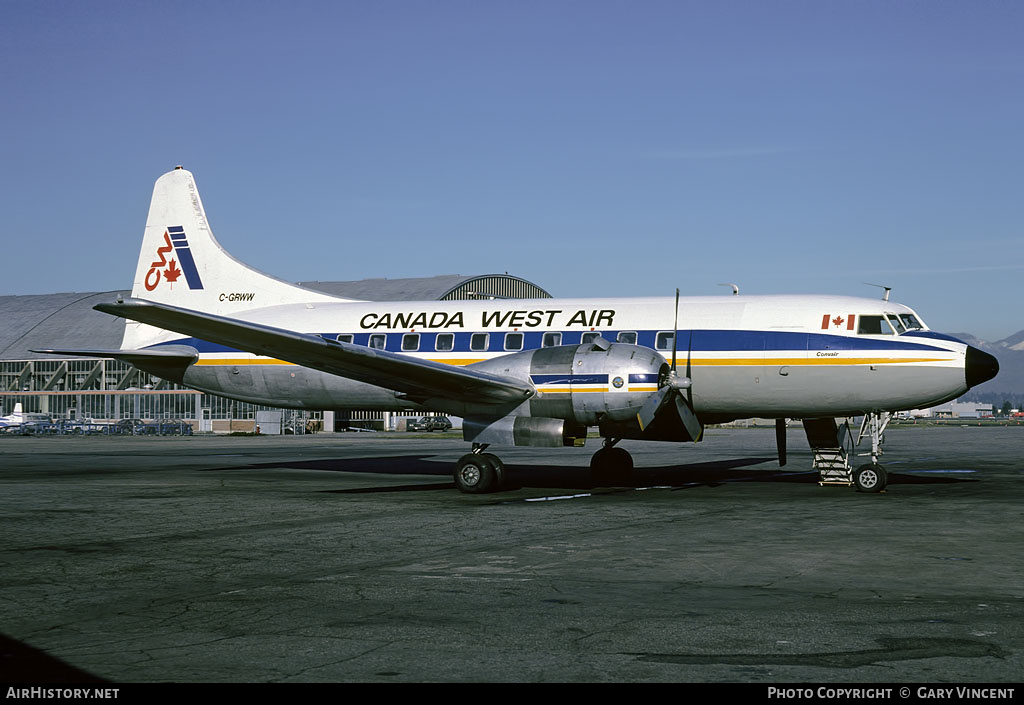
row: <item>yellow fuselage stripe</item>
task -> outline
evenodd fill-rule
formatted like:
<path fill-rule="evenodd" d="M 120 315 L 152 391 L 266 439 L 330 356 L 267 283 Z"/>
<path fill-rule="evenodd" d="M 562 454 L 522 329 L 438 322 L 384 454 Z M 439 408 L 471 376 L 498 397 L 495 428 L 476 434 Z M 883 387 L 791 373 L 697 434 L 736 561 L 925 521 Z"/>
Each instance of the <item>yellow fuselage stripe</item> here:
<path fill-rule="evenodd" d="M 902 364 L 928 362 L 949 362 L 955 358 L 881 358 L 859 357 L 855 358 L 833 357 L 811 358 L 698 358 L 689 360 L 690 367 L 717 366 L 725 366 L 828 365 Z M 270 358 L 201 358 L 195 364 L 201 366 L 278 365 L 291 365 L 295 363 Z M 475 359 L 433 359 L 430 361 L 462 366 L 483 361 Z M 686 358 L 677 358 L 677 364 L 687 364 Z"/>

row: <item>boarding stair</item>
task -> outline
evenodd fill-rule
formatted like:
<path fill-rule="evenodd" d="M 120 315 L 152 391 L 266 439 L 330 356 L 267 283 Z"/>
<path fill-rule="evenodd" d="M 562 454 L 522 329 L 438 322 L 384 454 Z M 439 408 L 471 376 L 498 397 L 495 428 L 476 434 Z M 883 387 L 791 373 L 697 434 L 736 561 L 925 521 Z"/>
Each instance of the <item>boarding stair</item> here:
<path fill-rule="evenodd" d="M 854 442 L 847 422 L 838 427 L 834 418 L 803 419 L 804 430 L 813 455 L 813 468 L 819 471 L 819 484 L 845 485 L 849 486 L 853 484 L 852 469 L 850 462 Z"/>

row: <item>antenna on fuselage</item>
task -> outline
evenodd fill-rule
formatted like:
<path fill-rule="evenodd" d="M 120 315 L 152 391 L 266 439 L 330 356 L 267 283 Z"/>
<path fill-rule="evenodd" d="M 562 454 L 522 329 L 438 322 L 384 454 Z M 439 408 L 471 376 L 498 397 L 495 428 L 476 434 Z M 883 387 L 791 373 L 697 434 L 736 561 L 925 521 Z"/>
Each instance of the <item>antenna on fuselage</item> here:
<path fill-rule="evenodd" d="M 737 284 L 729 283 L 719 283 L 718 286 L 724 286 L 731 287 L 733 291 L 733 295 L 739 295 L 739 288 Z"/>
<path fill-rule="evenodd" d="M 889 298 L 892 287 L 876 284 L 866 282 L 863 284 L 884 289 L 882 300 L 888 302 Z"/>

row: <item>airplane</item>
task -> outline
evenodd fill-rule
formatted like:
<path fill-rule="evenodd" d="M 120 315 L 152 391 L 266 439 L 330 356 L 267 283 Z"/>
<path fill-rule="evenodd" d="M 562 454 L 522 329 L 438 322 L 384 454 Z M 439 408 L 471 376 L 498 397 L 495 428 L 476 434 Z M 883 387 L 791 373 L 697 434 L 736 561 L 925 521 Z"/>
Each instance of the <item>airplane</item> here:
<path fill-rule="evenodd" d="M 5 416 L 0 416 L 0 432 L 9 433 L 29 434 L 40 432 L 53 423 L 53 419 L 48 414 L 35 412 L 24 412 L 22 402 L 16 402 L 12 414 Z"/>
<path fill-rule="evenodd" d="M 12 414 L 5 416 L 0 416 L 0 428 L 11 426 L 21 426 L 25 421 L 25 416 L 23 410 L 23 406 L 21 402 L 17 402 L 14 407 Z"/>
<path fill-rule="evenodd" d="M 751 417 L 776 418 L 780 465 L 785 463 L 785 418 L 803 419 L 807 432 L 835 426 L 834 418 L 863 415 L 871 419 L 872 461 L 851 473 L 851 482 L 859 491 L 882 491 L 888 479 L 877 458 L 886 413 L 941 404 L 998 374 L 996 358 L 955 338 L 930 330 L 912 308 L 886 300 L 839 296 L 741 295 L 630 298 L 375 302 L 338 298 L 274 278 L 237 261 L 215 240 L 192 173 L 178 166 L 156 181 L 130 298 L 95 305 L 96 309 L 128 320 L 120 350 L 45 350 L 40 352 L 119 358 L 157 376 L 202 391 L 253 403 L 298 409 L 411 410 L 442 412 L 464 418 L 463 436 L 473 449 L 457 461 L 453 474 L 458 490 L 468 493 L 494 492 L 509 484 L 504 463 L 486 449 L 491 445 L 555 447 L 584 445 L 589 428 L 597 427 L 603 442 L 590 461 L 595 483 L 627 481 L 634 467 L 630 454 L 615 444 L 625 439 L 698 442 L 706 426 Z"/>

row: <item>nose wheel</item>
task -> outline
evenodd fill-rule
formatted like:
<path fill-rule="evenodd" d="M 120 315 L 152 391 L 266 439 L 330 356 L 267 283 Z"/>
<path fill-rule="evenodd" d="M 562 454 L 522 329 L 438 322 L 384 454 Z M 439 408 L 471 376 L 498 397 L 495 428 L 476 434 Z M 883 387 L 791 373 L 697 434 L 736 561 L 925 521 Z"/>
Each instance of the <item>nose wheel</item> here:
<path fill-rule="evenodd" d="M 882 454 L 882 447 L 884 440 L 884 433 L 892 417 L 892 413 L 876 411 L 865 414 L 858 439 L 858 444 L 862 438 L 869 438 L 871 442 L 871 449 L 870 453 L 871 463 L 859 466 L 853 473 L 852 478 L 855 488 L 858 492 L 875 493 L 883 491 L 887 484 L 887 474 L 883 466 L 878 463 L 878 459 Z"/>
<path fill-rule="evenodd" d="M 855 488 L 859 492 L 875 493 L 880 492 L 884 489 L 887 483 L 887 473 L 882 465 L 875 463 L 861 465 L 853 472 L 853 480 Z"/>

